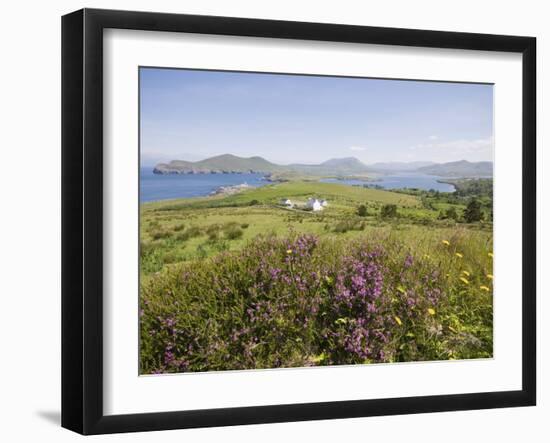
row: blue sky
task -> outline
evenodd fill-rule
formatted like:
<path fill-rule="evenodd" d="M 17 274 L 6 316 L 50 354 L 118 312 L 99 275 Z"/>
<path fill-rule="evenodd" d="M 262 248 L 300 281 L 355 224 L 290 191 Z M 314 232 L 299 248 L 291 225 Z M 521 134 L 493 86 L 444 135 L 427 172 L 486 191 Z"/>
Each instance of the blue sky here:
<path fill-rule="evenodd" d="M 141 129 L 141 158 L 144 165 L 175 159 L 193 161 L 224 153 L 248 157 L 258 155 L 277 163 L 317 163 L 333 158 L 354 156 L 366 163 L 394 161 L 426 161 L 445 162 L 465 159 L 472 161 L 492 160 L 493 142 L 493 89 L 491 85 L 348 78 L 149 68 L 140 68 Z"/>

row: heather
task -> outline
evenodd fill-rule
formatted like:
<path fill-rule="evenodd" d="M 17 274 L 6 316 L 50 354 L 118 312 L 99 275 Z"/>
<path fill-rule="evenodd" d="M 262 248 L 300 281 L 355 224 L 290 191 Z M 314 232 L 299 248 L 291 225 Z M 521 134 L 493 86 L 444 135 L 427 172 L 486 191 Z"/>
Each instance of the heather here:
<path fill-rule="evenodd" d="M 140 354 L 141 374 L 161 373 L 380 363 L 478 358 L 492 357 L 492 246 L 489 235 L 481 232 L 455 228 L 429 230 L 423 226 L 423 237 L 410 235 L 411 229 L 401 234 L 399 224 L 390 229 L 370 229 L 368 225 L 348 231 L 335 229 L 340 220 L 326 228 L 327 219 L 318 223 L 323 233 L 301 232 L 301 223 L 282 234 L 258 234 L 249 238 L 253 225 L 222 224 L 205 229 L 205 233 L 189 232 L 194 227 L 179 225 L 174 236 L 207 236 L 204 247 L 215 245 L 201 256 L 184 259 L 173 258 L 173 264 L 159 267 L 142 278 L 140 302 Z M 155 241 L 168 242 L 158 226 L 151 226 L 160 234 Z M 232 248 L 230 243 L 237 241 L 239 248 Z"/>

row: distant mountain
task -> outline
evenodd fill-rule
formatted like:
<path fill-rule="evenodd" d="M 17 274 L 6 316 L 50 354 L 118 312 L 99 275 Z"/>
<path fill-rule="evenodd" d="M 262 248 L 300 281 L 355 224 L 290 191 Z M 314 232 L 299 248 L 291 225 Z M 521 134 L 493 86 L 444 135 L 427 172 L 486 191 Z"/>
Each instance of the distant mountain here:
<path fill-rule="evenodd" d="M 383 172 L 392 171 L 413 171 L 423 167 L 435 165 L 435 162 L 425 161 L 415 161 L 411 162 L 380 162 L 368 165 L 370 169 L 377 171 Z"/>
<path fill-rule="evenodd" d="M 278 172 L 287 172 L 317 176 L 336 175 L 340 176 L 365 174 L 371 172 L 393 172 L 404 171 L 417 172 L 445 177 L 492 177 L 492 162 L 469 162 L 464 160 L 456 162 L 445 163 L 421 162 L 398 162 L 376 163 L 372 165 L 366 165 L 354 157 L 336 158 L 330 159 L 319 164 L 300 164 L 280 165 L 270 162 L 259 156 L 246 158 L 228 154 L 224 154 L 195 162 L 180 160 L 173 160 L 167 163 L 160 163 L 156 165 L 153 172 L 157 174 L 200 174 L 223 173 L 245 173 L 249 172 L 267 174 Z"/>
<path fill-rule="evenodd" d="M 303 164 L 277 165 L 257 156 L 248 158 L 240 157 L 230 154 L 222 155 L 195 162 L 179 160 L 173 160 L 168 163 L 160 163 L 156 165 L 153 172 L 157 174 L 197 174 L 220 173 L 242 173 L 246 172 L 267 173 L 286 171 L 316 175 L 337 174 L 345 174 L 364 173 L 368 171 L 368 167 L 353 157 L 328 160 L 320 164 Z"/>
<path fill-rule="evenodd" d="M 365 172 L 369 170 L 369 168 L 355 157 L 347 157 L 345 158 L 338 158 L 330 159 L 320 164 L 319 167 L 324 168 L 335 170 L 342 170 L 348 172 Z"/>
<path fill-rule="evenodd" d="M 167 163 L 161 163 L 156 165 L 153 172 L 159 174 L 197 174 L 220 173 L 238 173 L 249 172 L 264 173 L 273 172 L 281 169 L 281 166 L 272 163 L 258 156 L 247 158 L 240 157 L 230 154 L 225 154 L 194 162 L 179 160 L 174 160 Z"/>
<path fill-rule="evenodd" d="M 471 162 L 464 160 L 452 162 L 432 165 L 418 168 L 417 171 L 427 174 L 436 175 L 444 177 L 492 177 L 493 173 L 493 163 L 488 161 L 480 162 Z"/>

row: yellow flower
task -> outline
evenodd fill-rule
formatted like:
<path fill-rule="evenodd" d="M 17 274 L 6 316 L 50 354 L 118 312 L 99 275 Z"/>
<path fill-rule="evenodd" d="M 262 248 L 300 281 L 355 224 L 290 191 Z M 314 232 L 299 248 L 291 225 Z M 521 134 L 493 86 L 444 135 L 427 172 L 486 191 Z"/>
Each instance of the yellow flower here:
<path fill-rule="evenodd" d="M 428 310 L 427 310 L 429 314 L 433 316 L 433 314 L 434 316 L 436 312 L 435 311 L 433 308 L 428 308 Z"/>
<path fill-rule="evenodd" d="M 431 255 L 426 254 L 423 255 L 424 258 L 428 258 L 429 260 L 430 256 Z"/>
<path fill-rule="evenodd" d="M 290 250 L 289 248 L 286 252 L 287 254 L 291 254 L 292 252 L 291 248 Z"/>
<path fill-rule="evenodd" d="M 487 274 L 487 278 L 491 280 L 493 280 L 493 278 L 494 278 L 492 274 Z"/>
<path fill-rule="evenodd" d="M 396 289 L 402 294 L 406 294 L 404 293 L 406 292 L 404 288 L 400 286 L 399 285 Z"/>
<path fill-rule="evenodd" d="M 319 363 L 326 359 L 327 356 L 323 353 L 321 354 L 310 358 L 311 361 L 315 363 Z"/>
<path fill-rule="evenodd" d="M 462 254 L 458 252 L 456 252 L 455 255 L 459 258 L 463 258 L 463 254 Z"/>
<path fill-rule="evenodd" d="M 490 291 L 490 288 L 484 285 L 481 285 L 480 288 L 482 290 L 488 292 Z"/>
<path fill-rule="evenodd" d="M 491 252 L 489 252 L 488 255 L 490 258 L 493 258 L 493 253 Z"/>
<path fill-rule="evenodd" d="M 466 278 L 462 277 L 460 277 L 460 279 L 463 283 L 468 284 L 470 283 Z"/>
<path fill-rule="evenodd" d="M 468 277 L 470 277 L 470 275 L 471 275 L 468 271 L 464 270 L 461 272 Z"/>
<path fill-rule="evenodd" d="M 442 243 L 443 244 L 446 246 L 450 246 L 450 242 L 447 240 L 443 240 Z"/>
<path fill-rule="evenodd" d="M 394 318 L 397 323 L 397 324 L 401 326 L 402 324 L 402 323 L 401 319 L 397 316 L 394 317 Z"/>

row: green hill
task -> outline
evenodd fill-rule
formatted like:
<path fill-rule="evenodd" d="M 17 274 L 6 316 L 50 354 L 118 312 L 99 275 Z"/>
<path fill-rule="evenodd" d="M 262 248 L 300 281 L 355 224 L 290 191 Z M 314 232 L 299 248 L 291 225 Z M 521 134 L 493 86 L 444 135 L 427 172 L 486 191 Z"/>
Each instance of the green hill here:
<path fill-rule="evenodd" d="M 419 199 L 415 196 L 388 191 L 333 183 L 325 183 L 306 181 L 292 181 L 290 182 L 279 183 L 251 189 L 231 195 L 221 195 L 159 201 L 142 204 L 142 207 L 169 210 L 185 208 L 209 208 L 239 206 L 246 206 L 255 201 L 260 204 L 275 205 L 282 199 L 290 198 L 293 202 L 304 202 L 311 197 L 324 199 L 328 201 L 331 208 L 350 208 L 354 210 L 357 205 L 367 202 L 382 204 L 395 204 L 402 207 L 414 208 L 420 205 Z"/>
<path fill-rule="evenodd" d="M 154 172 L 160 174 L 175 174 L 198 173 L 236 173 L 251 172 L 266 173 L 275 171 L 281 169 L 281 167 L 266 160 L 258 156 L 248 158 L 240 157 L 230 154 L 225 154 L 194 162 L 185 161 L 179 160 L 174 160 L 168 163 L 162 163 L 155 166 Z"/>

